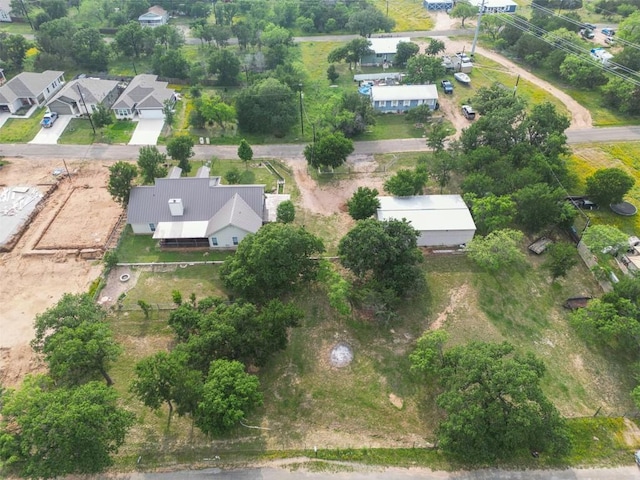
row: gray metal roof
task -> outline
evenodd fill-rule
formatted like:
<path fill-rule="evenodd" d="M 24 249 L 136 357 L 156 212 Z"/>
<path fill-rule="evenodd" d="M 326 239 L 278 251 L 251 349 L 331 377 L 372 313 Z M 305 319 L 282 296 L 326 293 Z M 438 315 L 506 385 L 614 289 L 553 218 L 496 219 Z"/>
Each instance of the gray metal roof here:
<path fill-rule="evenodd" d="M 88 104 L 97 104 L 101 102 L 112 92 L 117 88 L 119 82 L 112 80 L 104 80 L 96 78 L 83 78 L 70 81 L 64 86 L 62 90 L 55 95 L 47 104 L 52 102 L 58 100 L 68 103 L 79 102 L 83 99 Z M 78 88 L 82 94 L 82 99 L 80 94 Z"/>
<path fill-rule="evenodd" d="M 262 214 L 258 215 L 243 199 L 237 192 L 210 220 L 207 227 L 206 236 L 208 237 L 219 231 L 227 226 L 232 225 L 241 229 L 247 232 L 254 233 L 262 226 Z"/>
<path fill-rule="evenodd" d="M 131 192 L 127 213 L 127 221 L 131 224 L 137 224 L 165 222 L 171 222 L 176 220 L 170 213 L 168 203 L 169 199 L 181 199 L 184 206 L 184 213 L 180 219 L 182 221 L 209 221 L 237 193 L 257 215 L 262 219 L 265 201 L 264 196 L 264 185 L 218 185 L 210 178 L 183 177 L 181 178 L 160 178 L 155 180 L 155 185 L 134 187 Z"/>
<path fill-rule="evenodd" d="M 152 108 L 162 108 L 164 101 L 174 96 L 174 91 L 167 88 L 168 83 L 157 81 L 157 75 L 145 74 L 140 74 L 133 78 L 133 79 L 113 105 L 111 109 Z"/>
<path fill-rule="evenodd" d="M 56 71 L 48 70 L 41 73 L 29 72 L 23 72 L 17 75 L 0 87 L 0 103 L 10 103 L 19 98 L 33 98 L 38 96 L 48 86 L 55 80 L 63 75 L 64 71 Z"/>

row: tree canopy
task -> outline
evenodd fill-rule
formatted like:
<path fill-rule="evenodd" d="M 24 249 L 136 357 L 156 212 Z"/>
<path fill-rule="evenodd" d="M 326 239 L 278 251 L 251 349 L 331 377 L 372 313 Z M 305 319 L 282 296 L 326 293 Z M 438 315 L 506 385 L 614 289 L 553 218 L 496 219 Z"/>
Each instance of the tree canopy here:
<path fill-rule="evenodd" d="M 191 172 L 191 166 L 189 159 L 195 155 L 193 149 L 194 143 L 193 138 L 189 135 L 179 135 L 177 136 L 173 136 L 167 143 L 167 152 L 172 159 L 179 161 L 179 166 L 185 174 Z"/>
<path fill-rule="evenodd" d="M 345 163 L 347 158 L 354 150 L 353 141 L 345 137 L 340 131 L 336 133 L 323 135 L 315 142 L 306 146 L 304 150 L 304 154 L 307 161 L 313 168 L 327 167 L 330 168 L 336 168 Z"/>
<path fill-rule="evenodd" d="M 367 187 L 358 187 L 358 188 L 347 202 L 347 206 L 349 214 L 354 220 L 362 220 L 372 217 L 380 206 L 380 202 L 377 198 L 379 194 L 378 190 Z"/>
<path fill-rule="evenodd" d="M 100 383 L 92 382 L 73 388 L 53 388 L 52 382 L 45 377 L 32 377 L 28 376 L 19 390 L 7 390 L 0 399 L 0 458 L 8 468 L 14 469 L 22 478 L 39 479 L 57 478 L 73 474 L 93 474 L 101 472 L 114 463 L 110 455 L 117 452 L 134 420 L 134 415 L 117 406 L 117 391 Z"/>
<path fill-rule="evenodd" d="M 523 239 L 523 235 L 520 231 L 509 229 L 503 229 L 501 230 L 494 230 L 484 237 L 476 236 L 467 246 L 468 253 L 469 257 L 481 267 L 489 271 L 495 272 L 509 268 L 513 269 L 519 265 L 524 265 L 526 258 L 519 245 Z"/>
<path fill-rule="evenodd" d="M 155 178 L 161 178 L 167 176 L 167 170 L 163 165 L 167 160 L 166 155 L 160 152 L 156 146 L 152 145 L 153 146 L 142 146 L 140 149 L 137 163 L 143 178 L 143 184 L 150 184 L 154 182 Z"/>
<path fill-rule="evenodd" d="M 290 88 L 273 78 L 268 78 L 242 90 L 236 98 L 236 108 L 239 126 L 241 130 L 251 133 L 268 133 L 277 136 L 284 136 L 296 122 L 298 118 L 295 94 Z"/>
<path fill-rule="evenodd" d="M 296 285 L 315 279 L 317 271 L 317 261 L 310 257 L 325 251 L 322 241 L 304 229 L 281 223 L 272 223 L 264 226 L 255 234 L 247 235 L 240 244 L 235 254 L 227 259 L 221 269 L 221 277 L 226 287 L 248 299 L 263 300 L 289 292 Z"/>
<path fill-rule="evenodd" d="M 444 75 L 446 71 L 441 59 L 426 55 L 419 55 L 412 56 L 407 62 L 407 71 L 405 80 L 410 83 L 421 84 L 431 84 Z"/>
<path fill-rule="evenodd" d="M 588 197 L 596 203 L 604 207 L 612 204 L 616 204 L 622 202 L 624 197 L 635 184 L 634 178 L 621 169 L 617 168 L 608 168 L 604 169 L 600 169 L 595 172 L 586 179 L 586 192 Z"/>
<path fill-rule="evenodd" d="M 422 194 L 423 189 L 428 180 L 428 173 L 423 166 L 418 166 L 415 170 L 405 169 L 401 169 L 396 172 L 396 174 L 387 180 L 384 185 L 384 191 L 395 196 L 409 196 Z"/>
<path fill-rule="evenodd" d="M 119 161 L 109 167 L 110 174 L 107 186 L 107 190 L 115 201 L 119 203 L 124 207 L 127 206 L 133 182 L 137 175 L 138 171 L 135 165 L 123 161 Z"/>

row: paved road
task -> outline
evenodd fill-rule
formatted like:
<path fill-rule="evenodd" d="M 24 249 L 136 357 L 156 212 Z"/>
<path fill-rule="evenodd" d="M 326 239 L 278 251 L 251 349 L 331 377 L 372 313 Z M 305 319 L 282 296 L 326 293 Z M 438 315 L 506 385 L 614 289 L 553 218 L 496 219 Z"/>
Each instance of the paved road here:
<path fill-rule="evenodd" d="M 139 147 L 133 146 L 96 144 L 91 146 L 79 145 L 0 144 L 0 155 L 8 157 L 16 157 L 86 159 L 110 161 L 137 158 Z M 640 126 L 628 126 L 624 127 L 614 127 L 568 130 L 567 135 L 569 144 L 603 142 L 640 141 Z M 355 142 L 355 154 L 395 153 L 400 152 L 423 151 L 427 149 L 424 139 L 397 139 L 389 140 Z M 273 144 L 271 145 L 253 145 L 254 158 L 301 158 L 303 150 L 305 144 Z M 237 158 L 237 146 L 204 146 L 198 145 L 194 147 L 196 160 L 207 160 L 214 156 L 221 158 Z"/>
<path fill-rule="evenodd" d="M 396 468 L 380 469 L 361 467 L 361 471 L 351 472 L 331 472 L 329 466 L 329 471 L 316 473 L 273 468 L 245 469 L 223 471 L 216 468 L 165 473 L 136 473 L 117 475 L 118 480 L 249 480 L 299 480 L 322 479 L 328 478 L 350 480 L 412 480 L 416 479 L 427 480 L 636 480 L 640 479 L 640 470 L 635 466 L 606 469 L 593 469 L 585 470 L 579 469 L 530 471 L 508 471 L 491 469 L 465 472 L 445 472 L 431 471 L 427 469 L 404 469 Z M 113 479 L 114 475 L 93 477 L 99 480 Z"/>

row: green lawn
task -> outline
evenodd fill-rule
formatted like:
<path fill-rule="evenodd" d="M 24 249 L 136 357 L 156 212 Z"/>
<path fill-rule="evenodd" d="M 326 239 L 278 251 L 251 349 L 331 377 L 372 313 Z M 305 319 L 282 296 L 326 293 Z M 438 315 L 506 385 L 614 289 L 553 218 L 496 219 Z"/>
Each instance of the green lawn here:
<path fill-rule="evenodd" d="M 89 145 L 93 143 L 122 144 L 127 144 L 131 138 L 137 123 L 130 121 L 116 121 L 112 124 L 97 130 L 95 135 L 88 119 L 84 118 L 73 118 L 57 142 L 60 144 L 70 144 Z"/>
<path fill-rule="evenodd" d="M 373 0 L 373 3 L 378 9 L 386 14 L 388 8 L 388 15 L 395 20 L 396 24 L 394 31 L 400 32 L 405 31 L 428 30 L 433 28 L 434 22 L 426 9 L 423 5 L 421 1 L 413 0 Z"/>
<path fill-rule="evenodd" d="M 44 107 L 33 112 L 30 118 L 9 118 L 0 130 L 0 143 L 26 143 L 32 140 L 41 128 L 40 122 L 44 113 L 45 109 Z"/>

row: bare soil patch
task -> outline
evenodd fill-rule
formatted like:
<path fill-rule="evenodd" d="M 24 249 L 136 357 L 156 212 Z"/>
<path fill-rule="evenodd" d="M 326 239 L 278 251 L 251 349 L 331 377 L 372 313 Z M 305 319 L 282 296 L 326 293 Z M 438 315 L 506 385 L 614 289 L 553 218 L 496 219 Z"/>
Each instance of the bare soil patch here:
<path fill-rule="evenodd" d="M 33 336 L 33 323 L 35 316 L 53 305 L 66 293 L 78 293 L 87 290 L 91 282 L 100 276 L 102 267 L 99 262 L 81 259 L 77 252 L 52 249 L 47 256 L 33 249 L 49 226 L 55 224 L 57 234 L 67 239 L 84 234 L 80 231 L 88 225 L 87 218 L 108 233 L 114 226 L 114 212 L 120 208 L 112 201 L 110 206 L 104 198 L 104 189 L 99 187 L 105 185 L 108 177 L 107 166 L 92 162 L 67 160 L 67 164 L 73 178 L 61 180 L 56 190 L 40 205 L 41 209 L 11 252 L 0 254 L 0 296 L 2 303 L 0 346 L 0 383 L 13 387 L 28 373 L 41 369 L 28 344 Z M 0 183 L 6 185 L 43 185 L 57 182 L 51 173 L 54 169 L 64 167 L 61 159 L 31 159 L 11 158 L 9 164 L 0 169 Z M 89 185 L 93 187 L 82 190 L 74 209 L 57 218 L 76 185 Z M 106 241 L 106 234 L 99 234 L 102 241 Z"/>

